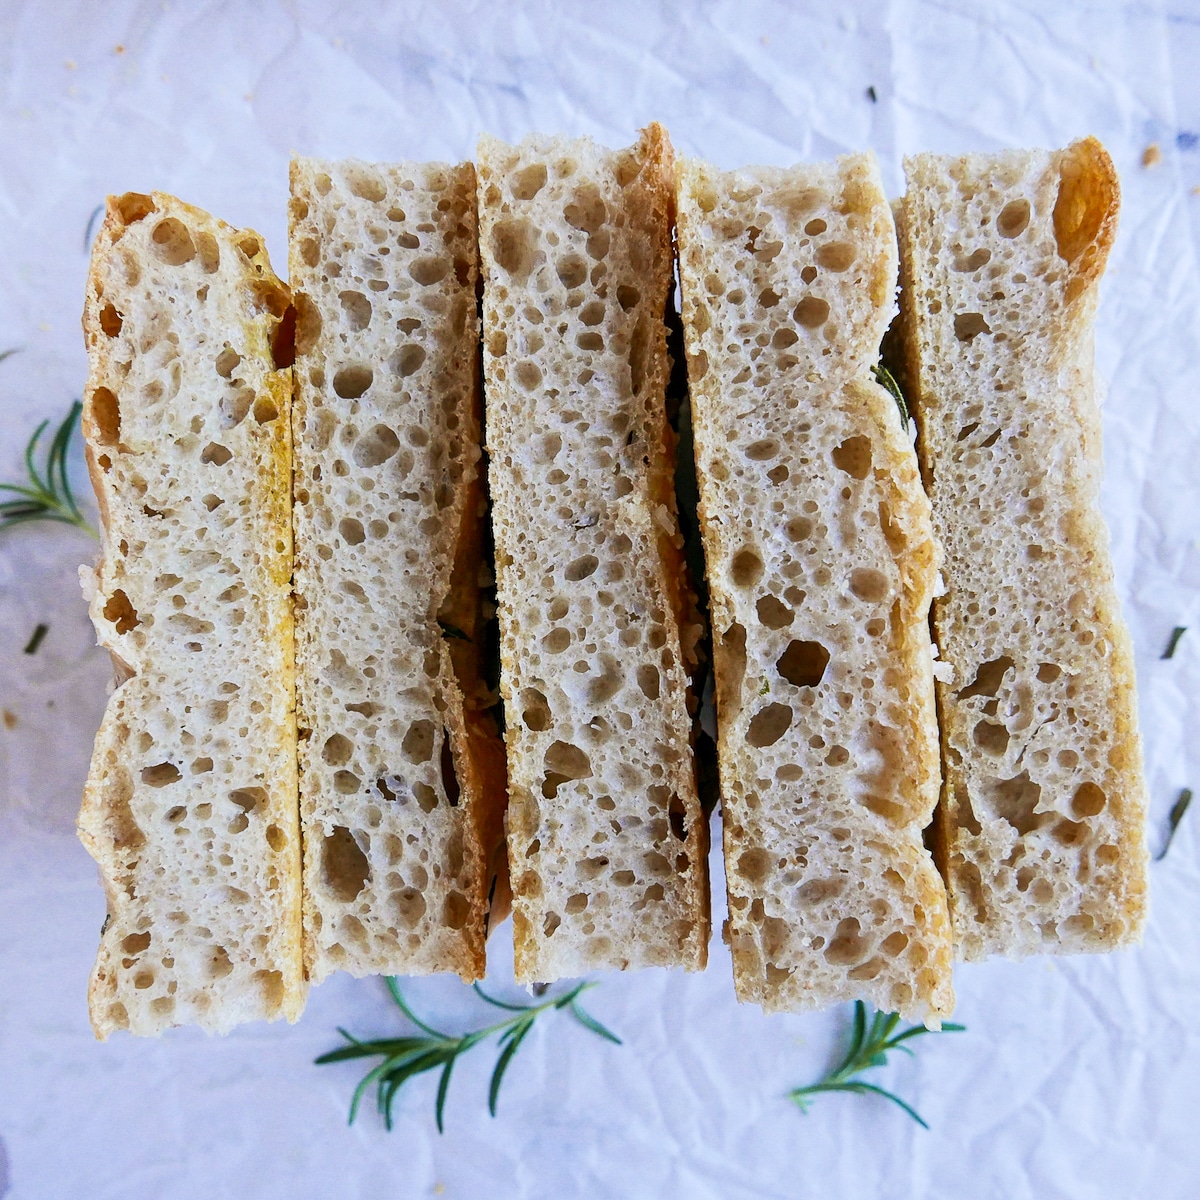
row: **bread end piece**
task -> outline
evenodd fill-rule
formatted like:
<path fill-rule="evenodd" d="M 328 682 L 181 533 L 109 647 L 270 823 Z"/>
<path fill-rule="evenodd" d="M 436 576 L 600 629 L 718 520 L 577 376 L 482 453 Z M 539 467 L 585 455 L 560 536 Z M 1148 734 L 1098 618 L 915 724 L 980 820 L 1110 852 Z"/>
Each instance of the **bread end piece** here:
<path fill-rule="evenodd" d="M 150 1036 L 176 1024 L 193 1023 L 216 1033 L 253 1019 L 297 1018 L 303 1005 L 292 656 L 290 478 L 290 369 L 276 367 L 274 348 L 285 337 L 289 291 L 273 274 L 259 235 L 231 227 L 164 193 L 112 196 L 92 253 L 83 321 L 90 366 L 82 413 L 86 454 L 101 516 L 101 553 L 85 581 L 99 642 L 113 655 L 117 683 L 97 737 L 78 824 L 80 838 L 99 866 L 109 906 L 88 994 L 92 1024 L 99 1039 L 119 1029 Z"/>
<path fill-rule="evenodd" d="M 1023 151 L 952 158 L 921 154 L 905 161 L 908 184 L 900 227 L 904 282 L 899 338 L 936 530 L 946 550 L 946 593 L 934 601 L 934 630 L 949 677 L 938 683 L 945 776 L 937 826 L 937 852 L 948 883 L 959 954 L 966 959 L 1109 950 L 1138 941 L 1144 921 L 1146 897 L 1145 798 L 1131 641 L 1120 615 L 1099 503 L 1100 424 L 1093 379 L 1092 315 L 1118 218 L 1119 188 L 1112 162 L 1098 140 L 1089 137 L 1059 152 Z"/>

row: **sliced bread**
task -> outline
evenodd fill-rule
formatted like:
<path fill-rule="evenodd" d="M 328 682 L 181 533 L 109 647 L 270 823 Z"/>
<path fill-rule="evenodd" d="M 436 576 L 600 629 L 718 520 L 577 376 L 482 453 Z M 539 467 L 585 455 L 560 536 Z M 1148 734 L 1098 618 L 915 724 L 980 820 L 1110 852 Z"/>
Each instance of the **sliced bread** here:
<path fill-rule="evenodd" d="M 487 419 L 510 782 L 508 841 L 512 875 L 517 979 L 547 982 L 602 967 L 704 966 L 708 944 L 707 825 L 697 799 L 685 665 L 699 632 L 688 619 L 664 399 L 668 370 L 664 316 L 671 283 L 672 151 L 662 128 L 652 124 L 634 147 L 615 153 L 585 140 L 533 137 L 514 147 L 485 136 L 479 146 L 480 241 L 485 283 L 483 326 Z"/>
<path fill-rule="evenodd" d="M 160 193 L 111 197 L 92 255 L 83 320 L 90 367 L 82 415 L 87 457 L 101 515 L 101 553 L 96 569 L 82 572 L 98 639 L 114 656 L 118 681 L 98 734 L 79 821 L 80 837 L 100 867 L 109 906 L 90 989 L 91 1021 L 100 1039 L 119 1028 L 146 1035 L 189 1022 L 220 1033 L 245 1020 L 297 1017 L 303 1005 L 291 597 L 290 370 L 277 368 L 274 352 L 289 304 L 289 290 L 273 275 L 261 239 Z"/>
<path fill-rule="evenodd" d="M 921 155 L 906 160 L 908 190 L 901 209 L 903 355 L 936 532 L 944 547 L 946 592 L 934 601 L 935 636 L 950 673 L 938 684 L 945 776 L 938 826 L 940 859 L 948 882 L 957 942 L 962 957 L 1104 950 L 1136 940 L 1145 917 L 1145 802 L 1130 639 L 1120 616 L 1098 497 L 1101 433 L 1092 377 L 1092 324 L 1098 284 L 1115 231 L 1120 197 L 1113 165 L 1100 143 L 1090 138 L 1057 152 L 1020 151 L 956 158 Z"/>
<path fill-rule="evenodd" d="M 474 168 L 469 164 L 376 165 L 296 159 L 292 164 L 289 265 L 297 312 L 294 423 L 298 702 L 301 812 L 305 839 L 305 958 L 314 982 L 338 968 L 354 974 L 455 972 L 468 981 L 483 978 L 489 897 L 503 868 L 504 750 L 488 709 L 480 665 L 483 499 L 477 301 L 478 258 Z"/>
<path fill-rule="evenodd" d="M 938 557 L 916 459 L 896 403 L 871 377 L 881 338 L 895 310 L 896 248 L 893 222 L 872 155 L 856 155 L 828 165 L 721 172 L 699 161 L 681 164 L 678 187 L 678 242 L 697 472 L 711 607 L 730 938 L 738 997 L 772 1010 L 816 1008 L 856 997 L 935 1025 L 952 1007 L 950 933 L 944 887 L 921 837 L 937 802 L 939 772 L 928 614 Z"/>

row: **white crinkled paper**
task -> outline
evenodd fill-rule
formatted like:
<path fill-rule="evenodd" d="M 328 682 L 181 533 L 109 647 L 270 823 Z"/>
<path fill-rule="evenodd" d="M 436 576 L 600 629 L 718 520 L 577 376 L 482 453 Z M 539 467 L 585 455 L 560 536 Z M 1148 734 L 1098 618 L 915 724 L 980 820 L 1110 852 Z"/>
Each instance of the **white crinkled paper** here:
<path fill-rule="evenodd" d="M 0 479 L 16 479 L 25 442 L 43 417 L 58 418 L 82 388 L 86 365 L 79 328 L 88 217 L 107 191 L 165 189 L 262 234 L 283 269 L 288 155 L 464 159 L 482 130 L 512 139 L 537 129 L 626 144 L 648 119 L 662 120 L 680 152 L 730 166 L 815 159 L 870 146 L 898 192 L 903 154 L 1060 145 L 1093 132 L 1109 146 L 1123 179 L 1123 223 L 1103 289 L 1095 347 L 1106 386 L 1104 496 L 1119 587 L 1136 646 L 1155 850 L 1180 787 L 1200 784 L 1200 405 L 1197 401 L 1200 194 L 1200 15 L 1194 3 L 937 2 L 849 3 L 325 3 L 6 2 L 0 5 L 0 348 L 23 347 L 0 365 Z M 529 1037 L 512 1065 L 493 1121 L 484 1106 L 492 1051 L 478 1050 L 455 1071 L 443 1137 L 434 1129 L 432 1076 L 406 1088 L 390 1135 L 368 1108 L 349 1129 L 345 1113 L 357 1066 L 312 1067 L 341 1024 L 366 1037 L 401 1028 L 379 981 L 337 978 L 314 990 L 299 1026 L 250 1026 L 219 1040 L 182 1029 L 157 1042 L 91 1039 L 84 992 L 105 906 L 93 866 L 72 833 L 76 807 L 111 670 L 95 645 L 75 576 L 94 545 L 72 529 L 34 526 L 0 537 L 0 710 L 0 890 L 0 1196 L 116 1198 L 685 1198 L 1182 1198 L 1200 1195 L 1200 1140 L 1194 1132 L 1200 1040 L 1193 1017 L 1200 989 L 1200 813 L 1188 814 L 1168 858 L 1152 866 L 1151 918 L 1143 948 L 1111 956 L 960 967 L 956 981 L 964 1033 L 927 1038 L 873 1077 L 911 1100 L 933 1126 L 926 1133 L 881 1099 L 826 1095 L 803 1117 L 782 1096 L 831 1065 L 850 1013 L 766 1017 L 733 1001 L 729 957 L 718 937 L 705 975 L 652 972 L 603 978 L 586 1002 L 626 1043 L 613 1048 L 559 1015 Z M 492 1015 L 455 980 L 433 979 L 406 988 L 418 1011 L 459 1030 Z M 1191 626 L 1172 661 L 1159 660 L 1173 625 Z M 492 990 L 514 998 L 509 964 L 494 969 Z M 22 650 L 39 621 L 50 629 L 35 656 Z M 1163 153 L 1157 166 L 1140 165 L 1151 142 Z M 722 875 L 714 857 L 718 929 Z M 502 961 L 506 928 L 491 943 Z"/>

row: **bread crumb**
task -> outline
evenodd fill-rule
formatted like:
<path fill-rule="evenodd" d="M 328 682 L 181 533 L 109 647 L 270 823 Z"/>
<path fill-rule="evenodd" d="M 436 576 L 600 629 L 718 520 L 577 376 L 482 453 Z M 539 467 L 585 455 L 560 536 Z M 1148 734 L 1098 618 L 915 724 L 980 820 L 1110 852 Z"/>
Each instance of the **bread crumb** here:
<path fill-rule="evenodd" d="M 1144 150 L 1141 161 L 1144 168 L 1149 168 L 1154 166 L 1162 161 L 1162 153 L 1158 143 L 1151 143 Z"/>
<path fill-rule="evenodd" d="M 125 52 L 125 46 L 122 44 L 117 44 L 114 49 L 114 53 L 118 55 L 123 55 Z"/>
<path fill-rule="evenodd" d="M 5 709 L 2 712 L 2 717 L 4 728 L 9 729 L 15 728 L 17 724 L 17 716 L 9 710 Z"/>

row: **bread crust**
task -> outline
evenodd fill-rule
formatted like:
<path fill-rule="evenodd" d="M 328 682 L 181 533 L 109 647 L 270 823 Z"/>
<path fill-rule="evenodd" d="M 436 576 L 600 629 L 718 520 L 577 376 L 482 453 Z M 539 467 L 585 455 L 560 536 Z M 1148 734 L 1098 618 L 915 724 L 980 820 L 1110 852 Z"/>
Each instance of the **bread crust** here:
<path fill-rule="evenodd" d="M 920 836 L 936 804 L 939 775 L 927 615 L 939 558 L 915 457 L 893 400 L 870 376 L 880 338 L 894 310 L 896 251 L 892 222 L 873 157 L 854 155 L 827 166 L 721 172 L 699 161 L 682 163 L 678 177 L 679 251 L 697 467 L 713 626 L 724 845 L 735 981 L 739 998 L 772 1010 L 813 1008 L 856 997 L 935 1025 L 953 1007 L 946 894 Z"/>
<path fill-rule="evenodd" d="M 533 137 L 514 147 L 486 137 L 480 142 L 480 239 L 484 273 L 484 364 L 510 784 L 508 836 L 512 872 L 517 979 L 545 982 L 597 968 L 669 965 L 703 968 L 708 944 L 707 824 L 697 798 L 684 665 L 699 632 L 687 626 L 664 399 L 668 371 L 664 315 L 671 278 L 672 151 L 664 129 L 652 124 L 633 148 L 613 153 L 584 140 Z"/>
<path fill-rule="evenodd" d="M 938 685 L 945 776 L 938 822 L 938 857 L 948 883 L 959 954 L 965 958 L 1106 950 L 1138 940 L 1145 913 L 1145 801 L 1131 643 L 1119 611 L 1098 497 L 1101 462 L 1099 415 L 1093 381 L 1091 326 L 1097 290 L 1118 223 L 1119 187 L 1111 161 L 1098 140 L 1089 137 L 1059 152 L 1023 151 L 953 158 L 923 155 L 906 160 L 908 184 L 900 225 L 904 284 L 899 334 L 936 530 L 946 549 L 946 593 L 934 600 L 934 631 L 949 674 Z"/>
<path fill-rule="evenodd" d="M 291 174 L 290 276 L 297 295 L 296 504 L 299 687 L 301 812 L 306 841 L 305 892 L 306 966 L 315 981 L 333 972 L 416 974 L 453 971 L 469 982 L 485 976 L 487 926 L 502 916 L 507 893 L 502 824 L 506 798 L 505 760 L 482 671 L 482 553 L 486 503 L 482 486 L 482 411 L 476 306 L 478 270 L 474 167 L 468 164 L 374 164 L 296 159 Z"/>
<path fill-rule="evenodd" d="M 290 490 L 290 370 L 276 368 L 271 348 L 290 300 L 254 231 L 237 230 L 166 194 L 111 196 L 92 253 L 83 323 L 90 364 L 82 420 L 87 460 L 100 511 L 101 549 L 96 568 L 81 571 L 99 641 L 113 656 L 117 683 L 97 736 L 78 824 L 80 838 L 99 866 L 109 908 L 88 993 L 91 1019 L 99 1039 L 120 1028 L 147 1035 L 184 1022 L 220 1033 L 245 1020 L 299 1017 L 305 995 L 300 948 L 300 841 L 295 802 Z"/>

